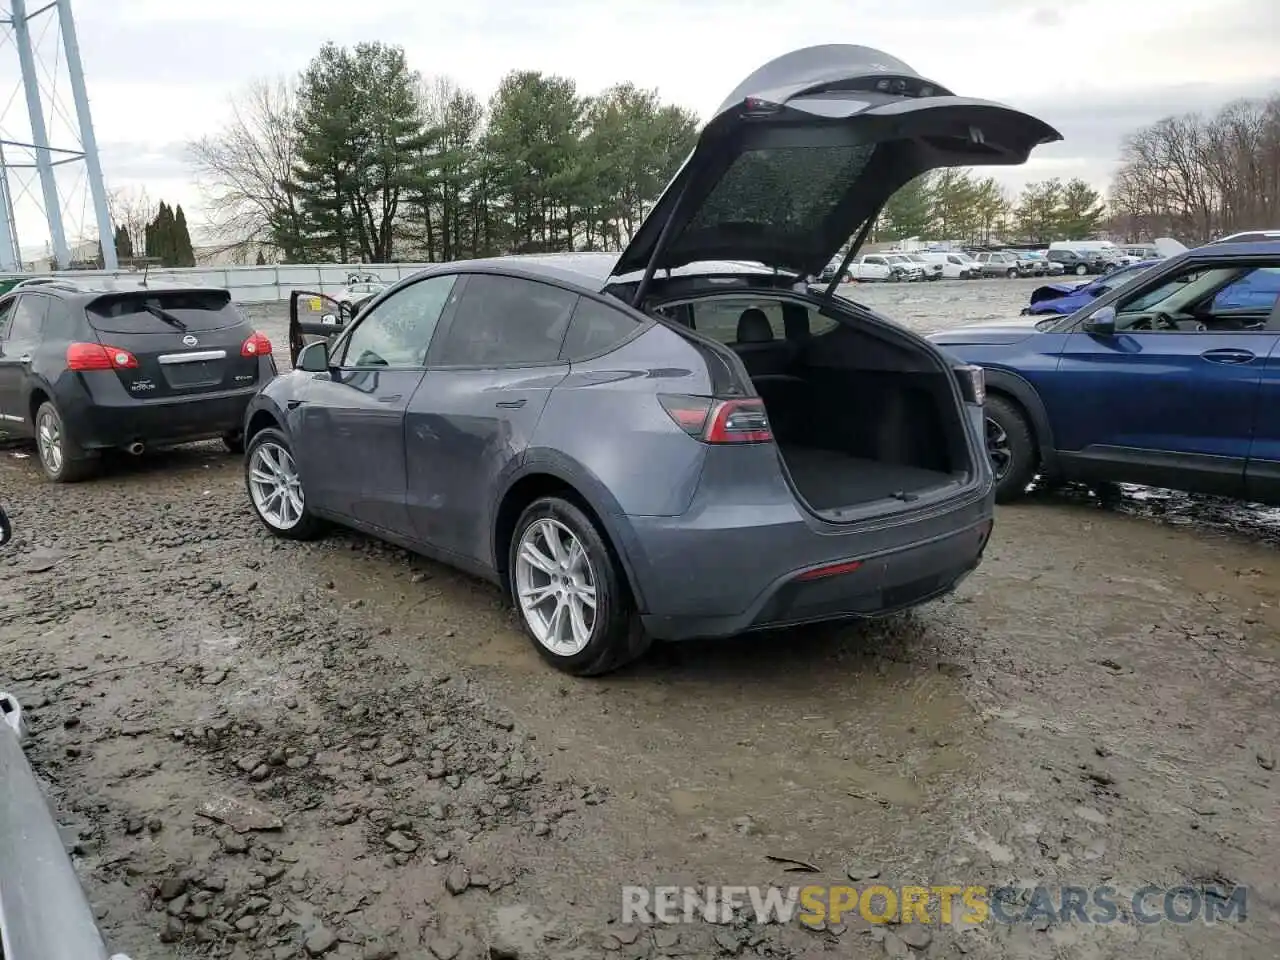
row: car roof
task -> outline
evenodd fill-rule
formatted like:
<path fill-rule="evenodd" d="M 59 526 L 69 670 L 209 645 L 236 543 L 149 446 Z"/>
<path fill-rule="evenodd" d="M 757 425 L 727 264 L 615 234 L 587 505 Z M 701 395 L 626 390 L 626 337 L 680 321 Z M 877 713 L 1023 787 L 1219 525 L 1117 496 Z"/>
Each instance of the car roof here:
<path fill-rule="evenodd" d="M 1280 256 L 1280 238 L 1273 240 L 1239 242 L 1217 241 L 1189 250 L 1186 255 L 1210 255 L 1221 258 L 1264 256 Z"/>
<path fill-rule="evenodd" d="M 602 292 L 610 282 L 627 282 L 640 279 L 642 271 L 632 271 L 619 275 L 612 273 L 618 259 L 615 254 L 602 252 L 563 252 L 565 253 L 524 254 L 446 262 L 427 268 L 431 275 L 460 272 L 490 272 L 551 281 L 596 293 Z M 774 270 L 761 264 L 738 261 L 711 261 L 694 263 L 671 270 L 669 276 L 732 275 L 756 275 L 772 277 L 776 274 Z M 669 271 L 659 270 L 659 276 L 666 277 Z"/>
<path fill-rule="evenodd" d="M 225 288 L 213 286 L 183 285 L 165 283 L 145 284 L 137 280 L 111 277 L 75 278 L 59 278 L 50 278 L 47 282 L 19 284 L 6 293 L 6 297 L 35 292 L 50 294 L 61 298 L 90 300 L 106 294 L 140 292 L 166 293 L 173 292 L 216 293 L 229 293 Z"/>

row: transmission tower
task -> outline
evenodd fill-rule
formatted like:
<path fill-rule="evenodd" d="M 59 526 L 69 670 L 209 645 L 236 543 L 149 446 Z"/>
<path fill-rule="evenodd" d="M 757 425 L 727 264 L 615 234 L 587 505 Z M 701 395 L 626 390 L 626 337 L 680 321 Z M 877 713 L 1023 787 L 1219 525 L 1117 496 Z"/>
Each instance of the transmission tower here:
<path fill-rule="evenodd" d="M 104 180 L 90 113 L 85 80 L 70 0 L 32 0 L 33 10 L 28 8 L 28 0 L 8 0 L 8 13 L 0 22 L 6 34 L 0 40 L 0 49 L 13 43 L 21 79 L 7 105 L 0 113 L 0 270 L 20 270 L 23 262 L 15 204 L 29 200 L 41 209 L 48 228 L 49 245 L 56 268 L 66 270 L 74 261 L 65 221 L 71 197 L 79 186 L 85 207 L 91 209 L 104 268 L 115 271 L 118 263 Z M 26 130 L 17 135 L 9 127 L 15 121 L 13 103 L 20 88 L 25 100 Z M 68 112 L 58 89 L 64 78 L 74 109 Z M 86 209 L 75 224 L 81 231 L 85 227 Z M 50 122 L 57 132 L 51 143 Z M 45 42 L 51 32 L 56 32 L 52 43 Z"/>

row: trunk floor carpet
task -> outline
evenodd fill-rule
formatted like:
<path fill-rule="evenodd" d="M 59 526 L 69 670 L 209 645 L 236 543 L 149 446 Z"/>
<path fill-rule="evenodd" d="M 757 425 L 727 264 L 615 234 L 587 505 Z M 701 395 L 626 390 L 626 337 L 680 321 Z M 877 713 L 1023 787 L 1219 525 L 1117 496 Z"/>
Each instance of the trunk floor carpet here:
<path fill-rule="evenodd" d="M 915 467 L 852 457 L 838 452 L 813 448 L 782 445 L 782 456 L 801 495 L 815 510 L 826 510 L 885 498 L 901 491 L 913 491 L 944 484 L 952 479 L 949 474 Z"/>

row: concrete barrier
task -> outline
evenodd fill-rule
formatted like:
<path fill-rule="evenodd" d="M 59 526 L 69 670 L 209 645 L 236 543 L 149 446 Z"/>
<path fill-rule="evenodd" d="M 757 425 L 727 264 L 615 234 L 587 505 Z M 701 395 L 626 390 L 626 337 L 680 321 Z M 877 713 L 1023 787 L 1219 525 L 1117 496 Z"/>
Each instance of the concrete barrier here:
<path fill-rule="evenodd" d="M 234 301 L 247 304 L 286 301 L 294 290 L 327 293 L 338 292 L 346 286 L 348 276 L 355 273 L 372 275 L 387 283 L 392 283 L 432 265 L 427 263 L 399 263 L 395 264 L 329 264 L 207 267 L 150 269 L 147 273 L 148 281 L 220 287 L 230 290 Z M 107 277 L 138 280 L 143 271 L 121 270 L 116 272 L 98 271 L 66 271 L 37 275 L 64 277 L 71 279 L 90 279 Z"/>

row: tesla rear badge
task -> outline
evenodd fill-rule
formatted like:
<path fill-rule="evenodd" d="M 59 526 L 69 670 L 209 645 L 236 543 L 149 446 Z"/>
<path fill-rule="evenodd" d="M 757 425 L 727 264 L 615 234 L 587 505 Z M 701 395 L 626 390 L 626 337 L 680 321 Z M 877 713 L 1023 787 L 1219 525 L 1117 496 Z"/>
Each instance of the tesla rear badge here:
<path fill-rule="evenodd" d="M 193 335 L 189 334 L 184 336 L 182 342 L 185 346 L 192 347 L 196 346 L 198 343 L 198 339 Z"/>

